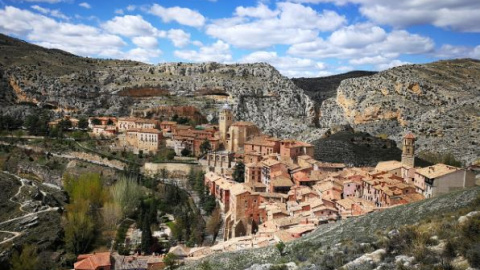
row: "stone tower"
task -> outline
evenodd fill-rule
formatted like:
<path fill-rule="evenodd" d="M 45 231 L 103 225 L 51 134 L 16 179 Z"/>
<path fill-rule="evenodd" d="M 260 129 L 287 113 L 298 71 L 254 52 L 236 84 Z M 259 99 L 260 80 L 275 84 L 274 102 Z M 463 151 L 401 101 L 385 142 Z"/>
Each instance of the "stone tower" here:
<path fill-rule="evenodd" d="M 219 115 L 219 125 L 220 137 L 221 141 L 225 144 L 227 137 L 228 130 L 231 125 L 233 121 L 233 115 L 230 107 L 227 102 L 221 109 Z"/>
<path fill-rule="evenodd" d="M 401 159 L 402 164 L 406 165 L 410 167 L 414 167 L 414 161 L 415 157 L 414 153 L 415 149 L 415 136 L 411 133 L 410 132 L 405 135 L 403 139 L 402 160 Z"/>

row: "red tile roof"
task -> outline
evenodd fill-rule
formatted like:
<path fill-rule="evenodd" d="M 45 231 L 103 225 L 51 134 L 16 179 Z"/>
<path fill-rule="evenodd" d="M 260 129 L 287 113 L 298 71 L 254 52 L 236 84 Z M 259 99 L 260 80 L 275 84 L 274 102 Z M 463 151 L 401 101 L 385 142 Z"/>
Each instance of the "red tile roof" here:
<path fill-rule="evenodd" d="M 95 270 L 99 267 L 111 266 L 111 253 L 109 252 L 100 252 L 102 253 L 85 254 L 79 255 L 77 258 L 78 261 L 74 264 L 74 269 L 77 270 Z"/>

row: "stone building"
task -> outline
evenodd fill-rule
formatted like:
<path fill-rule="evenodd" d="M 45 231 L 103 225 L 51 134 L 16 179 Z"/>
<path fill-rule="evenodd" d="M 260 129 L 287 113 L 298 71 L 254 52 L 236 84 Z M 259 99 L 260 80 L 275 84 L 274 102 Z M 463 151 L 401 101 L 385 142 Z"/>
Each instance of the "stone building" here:
<path fill-rule="evenodd" d="M 475 186 L 475 177 L 465 169 L 455 167 L 439 163 L 435 165 L 415 170 L 414 183 L 418 192 L 423 194 L 427 198 L 433 197 L 463 188 Z"/>
<path fill-rule="evenodd" d="M 207 155 L 206 159 L 206 163 L 205 165 L 209 171 L 217 173 L 221 175 L 230 175 L 233 173 L 233 169 L 235 165 L 234 155 L 235 154 L 230 152 L 224 151 L 210 151 Z"/>
<path fill-rule="evenodd" d="M 411 133 L 409 133 L 404 136 L 403 141 L 402 154 L 402 158 L 401 163 L 411 168 L 414 168 L 415 154 L 415 136 Z"/>
<path fill-rule="evenodd" d="M 122 132 L 133 129 L 154 129 L 158 128 L 159 124 L 157 120 L 128 117 L 122 117 L 124 118 L 119 118 L 117 123 L 116 123 L 118 130 L 118 131 Z"/>
<path fill-rule="evenodd" d="M 282 158 L 286 158 L 291 159 L 291 160 L 296 162 L 298 157 L 303 155 L 307 155 L 313 158 L 314 154 L 314 150 L 313 145 L 303 142 L 295 140 L 282 140 L 280 143 L 280 155 Z"/>
<path fill-rule="evenodd" d="M 159 150 L 162 137 L 162 132 L 156 129 L 131 129 L 125 132 L 125 136 L 118 139 L 122 140 L 123 137 L 123 143 L 121 140 L 120 145 L 123 146 L 126 150 L 128 149 L 132 151 L 133 153 L 138 154 L 141 152 L 146 153 L 155 153 Z"/>

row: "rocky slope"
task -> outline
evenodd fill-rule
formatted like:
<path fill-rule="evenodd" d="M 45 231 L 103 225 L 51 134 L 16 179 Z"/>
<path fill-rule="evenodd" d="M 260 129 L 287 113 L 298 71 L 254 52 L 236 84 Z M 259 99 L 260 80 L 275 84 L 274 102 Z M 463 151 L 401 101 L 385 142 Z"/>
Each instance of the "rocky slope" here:
<path fill-rule="evenodd" d="M 417 137 L 417 149 L 444 153 L 451 152 L 463 161 L 469 163 L 480 157 L 480 149 L 478 140 L 480 133 L 480 61 L 468 59 L 441 61 L 423 65 L 410 65 L 393 68 L 371 76 L 344 80 L 339 84 L 336 97 L 325 100 L 320 107 L 318 127 L 328 128 L 334 125 L 349 124 L 356 130 L 367 132 L 373 135 L 379 135 L 384 134 L 399 143 L 403 134 L 407 131 L 412 131 Z"/>
<path fill-rule="evenodd" d="M 295 85 L 271 66 L 266 63 L 225 65 L 214 63 L 195 64 L 171 63 L 152 65 L 129 61 L 99 60 L 78 57 L 58 50 L 48 50 L 0 34 L 0 95 L 4 104 L 3 111 L 14 112 L 20 104 L 48 106 L 60 112 L 91 114 L 110 114 L 125 115 L 134 110 L 142 110 L 153 107 L 173 104 L 177 105 L 188 104 L 197 106 L 207 113 L 215 113 L 220 105 L 228 100 L 232 104 L 236 119 L 253 121 L 267 132 L 277 135 L 285 135 L 299 132 L 315 123 L 314 103 Z"/>
<path fill-rule="evenodd" d="M 396 269 L 447 269 L 436 267 L 446 258 L 441 255 L 446 242 L 439 237 L 452 240 L 460 234 L 462 230 L 460 222 L 462 216 L 480 207 L 480 187 L 454 192 L 446 195 L 396 207 L 367 215 L 321 226 L 311 233 L 297 240 L 287 243 L 284 256 L 280 256 L 278 251 L 274 246 L 249 250 L 216 254 L 185 266 L 180 269 L 235 269 L 274 269 L 271 265 L 276 265 L 277 269 L 285 269 L 277 265 L 288 263 L 289 269 Z M 404 244 L 396 236 L 405 237 L 399 234 L 407 225 L 413 225 L 408 228 L 422 239 L 409 239 L 416 250 L 421 244 L 425 249 L 422 254 L 416 254 L 412 257 L 405 255 L 414 250 L 404 250 L 400 253 L 396 252 L 398 246 Z M 403 263 L 410 262 L 416 263 L 405 268 L 397 266 L 399 261 Z M 462 268 L 447 268 L 450 269 L 468 269 L 468 265 Z M 430 235 L 434 231 L 440 235 Z M 475 237 L 480 236 L 477 229 Z M 480 223 L 480 214 L 476 218 Z"/>

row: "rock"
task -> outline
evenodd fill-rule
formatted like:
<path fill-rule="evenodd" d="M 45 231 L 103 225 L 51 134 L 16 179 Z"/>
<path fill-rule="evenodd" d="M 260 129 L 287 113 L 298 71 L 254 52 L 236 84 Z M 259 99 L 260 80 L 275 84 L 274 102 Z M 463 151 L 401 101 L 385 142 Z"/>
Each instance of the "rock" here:
<path fill-rule="evenodd" d="M 465 216 L 469 218 L 478 216 L 480 215 L 480 211 L 473 211 L 471 212 L 470 212 Z"/>
<path fill-rule="evenodd" d="M 245 269 L 246 270 L 267 270 L 271 268 L 275 264 L 255 264 L 250 267 Z M 280 264 L 286 266 L 288 270 L 294 270 L 298 269 L 297 265 L 293 262 L 288 262 L 290 263 Z"/>
<path fill-rule="evenodd" d="M 399 255 L 395 257 L 395 264 L 401 264 L 405 266 L 410 266 L 412 262 L 413 262 L 415 258 L 413 256 L 411 257 L 404 255 Z"/>
<path fill-rule="evenodd" d="M 461 225 L 468 221 L 470 219 L 466 216 L 462 216 L 458 218 L 458 223 Z"/>
<path fill-rule="evenodd" d="M 399 234 L 399 231 L 397 229 L 393 229 L 395 230 L 392 230 L 388 232 L 388 236 L 391 238 Z"/>
<path fill-rule="evenodd" d="M 367 254 L 365 254 L 354 260 L 344 265 L 343 268 L 348 269 L 356 269 L 361 266 L 364 265 L 368 264 L 370 265 L 375 264 L 381 261 L 384 254 L 386 254 L 386 253 L 385 249 L 379 249 L 377 250 Z"/>

